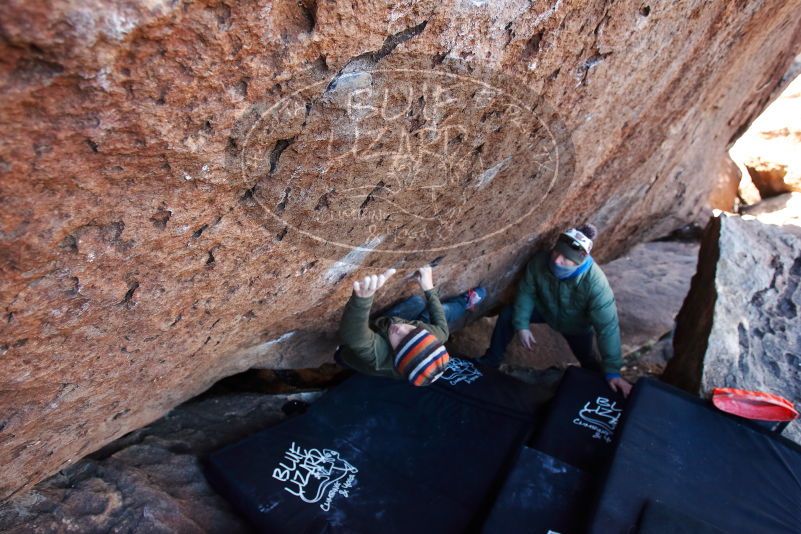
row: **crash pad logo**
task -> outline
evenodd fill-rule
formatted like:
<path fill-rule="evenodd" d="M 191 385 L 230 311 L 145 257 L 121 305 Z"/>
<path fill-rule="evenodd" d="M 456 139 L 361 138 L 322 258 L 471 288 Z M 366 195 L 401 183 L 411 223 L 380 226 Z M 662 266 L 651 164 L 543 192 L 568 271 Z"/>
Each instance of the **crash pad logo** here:
<path fill-rule="evenodd" d="M 462 383 L 471 384 L 483 376 L 480 370 L 470 361 L 458 358 L 452 358 L 449 363 L 440 379 L 452 385 Z"/>
<path fill-rule="evenodd" d="M 605 397 L 597 397 L 594 402 L 590 401 L 585 404 L 583 408 L 579 411 L 578 416 L 573 420 L 573 424 L 587 428 L 594 431 L 593 438 L 602 440 L 609 444 L 623 410 L 618 408 L 614 402 Z"/>
<path fill-rule="evenodd" d="M 293 442 L 285 453 L 284 458 L 273 472 L 273 478 L 288 484 L 283 488 L 288 492 L 298 497 L 303 501 L 311 504 L 320 503 L 320 508 L 325 511 L 330 510 L 334 498 L 340 495 L 345 498 L 349 497 L 349 491 L 356 483 L 356 474 L 358 470 L 348 462 L 341 458 L 339 452 L 329 449 L 304 449 Z"/>

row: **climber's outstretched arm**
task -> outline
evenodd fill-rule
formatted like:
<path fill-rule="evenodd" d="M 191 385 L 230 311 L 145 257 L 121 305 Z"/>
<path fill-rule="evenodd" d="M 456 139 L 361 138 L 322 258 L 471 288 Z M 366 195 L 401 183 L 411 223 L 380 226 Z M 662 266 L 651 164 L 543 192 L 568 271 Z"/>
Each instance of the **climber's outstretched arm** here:
<path fill-rule="evenodd" d="M 376 335 L 369 326 L 369 318 L 373 297 L 376 291 L 385 284 L 388 279 L 395 273 L 395 269 L 390 269 L 380 275 L 371 275 L 353 283 L 353 292 L 350 299 L 345 308 L 340 324 L 339 335 L 342 342 L 357 351 L 361 350 L 368 351 L 373 347 Z"/>

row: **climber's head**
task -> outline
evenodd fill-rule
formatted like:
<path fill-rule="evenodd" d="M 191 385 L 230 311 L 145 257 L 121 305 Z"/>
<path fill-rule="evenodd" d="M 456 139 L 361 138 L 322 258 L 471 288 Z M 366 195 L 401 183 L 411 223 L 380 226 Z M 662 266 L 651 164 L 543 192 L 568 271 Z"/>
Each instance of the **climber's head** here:
<path fill-rule="evenodd" d="M 591 224 L 586 224 L 576 228 L 571 228 L 559 235 L 551 254 L 551 259 L 554 264 L 563 267 L 574 267 L 581 264 L 589 255 L 593 245 L 593 241 L 597 235 L 597 230 L 595 226 Z"/>
<path fill-rule="evenodd" d="M 397 322 L 391 324 L 388 329 L 389 341 L 394 351 L 396 349 L 402 339 L 415 328 L 414 325 L 406 323 Z"/>
<path fill-rule="evenodd" d="M 435 381 L 442 375 L 449 363 L 450 357 L 442 343 L 432 334 L 423 328 L 410 325 L 401 326 L 413 326 L 408 332 L 397 344 L 393 344 L 394 354 L 394 366 L 397 372 L 415 386 L 425 386 Z M 396 324 L 401 325 L 395 322 L 390 328 Z"/>

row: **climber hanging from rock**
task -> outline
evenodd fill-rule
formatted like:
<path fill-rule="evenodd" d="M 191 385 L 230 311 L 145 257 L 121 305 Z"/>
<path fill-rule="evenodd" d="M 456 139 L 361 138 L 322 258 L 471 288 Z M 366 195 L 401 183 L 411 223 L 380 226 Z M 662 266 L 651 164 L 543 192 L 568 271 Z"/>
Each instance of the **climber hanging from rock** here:
<path fill-rule="evenodd" d="M 549 251 L 538 252 L 529 262 L 519 286 L 514 304 L 504 307 L 497 319 L 489 347 L 479 362 L 496 367 L 500 365 L 506 349 L 516 332 L 521 344 L 530 351 L 536 342 L 529 323 L 545 323 L 562 334 L 582 367 L 604 373 L 609 386 L 627 396 L 632 386 L 619 374 L 622 364 L 620 330 L 614 295 L 604 274 L 590 254 L 597 231 L 594 225 L 587 224 L 578 228 L 572 228 L 560 234 L 554 247 Z M 593 329 L 597 336 L 603 364 L 598 361 L 594 348 Z"/>
<path fill-rule="evenodd" d="M 432 267 L 427 265 L 417 270 L 416 279 L 426 298 L 417 295 L 410 297 L 387 310 L 374 320 L 369 319 L 374 295 L 396 271 L 391 268 L 379 276 L 371 275 L 353 283 L 353 292 L 344 310 L 339 327 L 340 346 L 335 355 L 337 363 L 363 373 L 405 379 L 416 386 L 428 385 L 441 376 L 451 359 L 443 344 L 448 338 L 451 327 L 456 324 L 483 299 L 486 293 L 483 288 L 476 288 L 444 302 L 440 302 L 438 292 L 433 283 Z"/>

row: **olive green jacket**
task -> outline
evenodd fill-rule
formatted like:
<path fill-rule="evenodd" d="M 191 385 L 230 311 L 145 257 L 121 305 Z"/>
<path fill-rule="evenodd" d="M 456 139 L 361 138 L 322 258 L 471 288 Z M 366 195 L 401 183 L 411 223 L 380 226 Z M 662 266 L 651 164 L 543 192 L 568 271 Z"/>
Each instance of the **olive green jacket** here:
<path fill-rule="evenodd" d="M 587 271 L 571 279 L 561 280 L 554 276 L 548 266 L 550 252 L 540 252 L 533 257 L 528 264 L 523 279 L 519 285 L 514 307 L 513 325 L 516 330 L 528 329 L 532 312 L 535 308 L 548 325 L 560 332 L 568 334 L 579 334 L 595 329 L 605 373 L 619 373 L 622 365 L 621 345 L 619 323 L 615 299 L 606 277 L 595 261 Z"/>
<path fill-rule="evenodd" d="M 342 345 L 340 355 L 344 362 L 358 371 L 366 374 L 401 378 L 394 367 L 394 352 L 389 340 L 388 329 L 391 323 L 400 322 L 422 327 L 430 332 L 443 344 L 448 338 L 449 332 L 444 311 L 439 299 L 438 292 L 435 288 L 425 292 L 429 314 L 433 324 L 429 324 L 418 321 L 410 321 L 395 317 L 382 316 L 370 321 L 369 318 L 373 297 L 362 298 L 352 294 L 343 312 L 338 333 Z"/>

